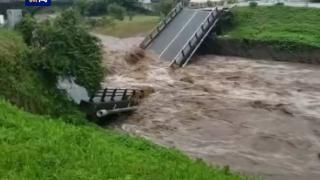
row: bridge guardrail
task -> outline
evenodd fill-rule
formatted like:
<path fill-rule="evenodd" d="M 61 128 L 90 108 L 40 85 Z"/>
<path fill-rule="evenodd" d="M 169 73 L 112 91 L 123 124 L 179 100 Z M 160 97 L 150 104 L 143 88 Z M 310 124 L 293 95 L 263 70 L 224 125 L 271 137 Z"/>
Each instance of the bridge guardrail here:
<path fill-rule="evenodd" d="M 134 89 L 121 89 L 108 88 L 97 91 L 93 96 L 92 95 L 89 101 L 81 101 L 80 105 L 80 109 L 86 113 L 88 119 L 95 122 L 99 122 L 103 118 L 113 115 L 118 114 L 130 112 L 137 110 L 137 106 L 140 102 L 140 101 L 145 95 L 144 90 Z"/>
<path fill-rule="evenodd" d="M 188 62 L 196 51 L 205 38 L 210 32 L 217 22 L 219 18 L 218 15 L 219 12 L 217 8 L 211 11 L 211 12 L 201 25 L 190 38 L 177 55 L 172 61 L 170 65 L 177 64 L 182 67 L 184 67 Z"/>
<path fill-rule="evenodd" d="M 181 12 L 184 7 L 182 3 L 180 2 L 174 7 L 166 17 L 166 18 L 159 23 L 149 34 L 143 41 L 140 45 L 140 48 L 145 49 L 149 46 L 156 37 L 160 34 L 162 30 L 164 30 L 169 23 Z"/>
<path fill-rule="evenodd" d="M 95 93 L 90 99 L 90 102 L 96 102 L 100 103 L 101 102 L 114 101 L 118 101 L 122 100 L 123 101 L 130 100 L 130 98 L 135 96 L 136 95 L 143 95 L 143 90 L 135 89 L 111 89 L 105 88 L 107 89 L 100 90 Z"/>

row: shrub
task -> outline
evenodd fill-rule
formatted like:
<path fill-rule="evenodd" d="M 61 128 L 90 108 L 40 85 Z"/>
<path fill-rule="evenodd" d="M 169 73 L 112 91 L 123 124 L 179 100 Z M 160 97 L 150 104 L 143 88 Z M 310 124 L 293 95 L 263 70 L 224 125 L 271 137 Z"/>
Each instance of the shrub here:
<path fill-rule="evenodd" d="M 106 16 L 103 16 L 101 19 L 93 18 L 88 19 L 87 22 L 91 27 L 106 27 L 104 26 L 112 27 L 112 29 L 115 25 L 115 23 L 114 19 Z"/>
<path fill-rule="evenodd" d="M 100 21 L 99 23 L 101 23 L 98 25 L 104 26 L 108 26 L 113 28 L 115 25 L 115 20 L 112 18 L 105 16 L 103 16 Z"/>
<path fill-rule="evenodd" d="M 75 6 L 81 15 L 85 15 L 89 13 L 90 3 L 88 0 L 78 0 L 75 2 Z"/>
<path fill-rule="evenodd" d="M 26 103 L 21 101 L 23 101 L 25 97 L 25 93 L 27 93 L 27 85 L 30 79 L 29 74 L 27 70 L 29 68 L 24 68 L 23 60 L 26 56 L 27 52 L 27 46 L 23 42 L 22 38 L 19 37 L 16 33 L 6 30 L 0 29 L 0 96 L 4 97 L 8 99 L 12 102 L 20 105 Z"/>
<path fill-rule="evenodd" d="M 49 82 L 50 79 L 52 87 L 55 85 L 59 76 L 71 76 L 76 78 L 76 82 L 86 88 L 91 94 L 100 87 L 100 83 L 103 77 L 103 70 L 101 65 L 102 55 L 101 48 L 99 40 L 88 33 L 81 22 L 79 15 L 72 10 L 67 10 L 54 20 L 41 23 L 34 32 L 32 38 L 32 56 L 30 60 L 32 67 L 42 73 Z"/>
<path fill-rule="evenodd" d="M 250 1 L 249 3 L 249 7 L 253 8 L 258 6 L 258 3 L 254 1 Z"/>
<path fill-rule="evenodd" d="M 126 9 L 123 7 L 115 3 L 113 3 L 109 5 L 108 8 L 108 13 L 113 17 L 116 19 L 121 20 L 121 21 L 124 20 L 125 15 L 126 13 Z"/>
<path fill-rule="evenodd" d="M 154 8 L 156 11 L 157 12 L 163 16 L 167 15 L 172 9 L 174 7 L 174 3 L 173 0 L 162 0 L 162 1 L 154 6 Z"/>
<path fill-rule="evenodd" d="M 139 5 L 138 0 L 94 0 L 76 0 L 78 1 L 74 1 L 75 5 L 75 7 L 79 10 L 82 15 L 92 15 L 90 16 L 104 15 L 108 13 L 108 6 L 112 4 L 122 7 L 129 10 L 134 11 L 138 10 L 140 8 Z"/>
<path fill-rule="evenodd" d="M 41 79 L 39 75 L 34 71 L 31 68 L 29 64 L 29 51 L 21 36 L 15 32 L 6 30 L 0 28 L 0 98 L 4 98 L 27 111 L 40 114 L 45 114 L 53 116 L 59 116 L 70 113 L 76 115 L 78 112 L 72 103 L 68 102 L 66 98 L 62 92 L 57 90 L 54 88 L 49 88 L 45 86 L 46 79 Z M 83 119 L 78 117 L 76 118 L 68 117 L 67 120 L 72 121 L 77 120 L 78 123 Z"/>
<path fill-rule="evenodd" d="M 22 33 L 24 41 L 29 45 L 31 45 L 31 43 L 33 35 L 34 32 L 37 27 L 37 23 L 36 20 L 31 17 L 31 15 L 27 14 L 21 21 L 18 25 L 17 23 L 16 29 Z"/>
<path fill-rule="evenodd" d="M 132 21 L 135 15 L 136 14 L 132 11 L 128 11 L 127 14 L 129 18 L 130 21 Z"/>
<path fill-rule="evenodd" d="M 282 2 L 278 2 L 274 5 L 277 6 L 284 6 L 284 3 Z"/>

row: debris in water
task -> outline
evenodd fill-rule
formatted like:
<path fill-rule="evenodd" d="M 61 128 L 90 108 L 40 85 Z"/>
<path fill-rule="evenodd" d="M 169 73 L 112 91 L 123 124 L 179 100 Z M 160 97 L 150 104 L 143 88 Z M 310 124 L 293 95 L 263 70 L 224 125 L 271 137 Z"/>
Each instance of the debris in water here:
<path fill-rule="evenodd" d="M 145 58 L 145 53 L 143 49 L 139 48 L 135 48 L 131 49 L 128 53 L 127 51 L 125 58 L 126 62 L 130 64 L 134 64 L 138 63 L 141 59 Z"/>

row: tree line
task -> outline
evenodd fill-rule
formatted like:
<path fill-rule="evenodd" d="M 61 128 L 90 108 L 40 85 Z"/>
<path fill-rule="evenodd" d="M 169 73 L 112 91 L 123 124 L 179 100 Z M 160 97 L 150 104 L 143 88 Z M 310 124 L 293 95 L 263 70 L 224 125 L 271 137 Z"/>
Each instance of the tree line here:
<path fill-rule="evenodd" d="M 115 11 L 120 11 L 117 13 L 123 13 L 132 11 L 141 10 L 142 9 L 138 0 L 77 0 L 73 2 L 75 6 L 78 9 L 82 16 L 83 15 L 94 16 L 103 14 L 107 14 L 116 9 Z"/>

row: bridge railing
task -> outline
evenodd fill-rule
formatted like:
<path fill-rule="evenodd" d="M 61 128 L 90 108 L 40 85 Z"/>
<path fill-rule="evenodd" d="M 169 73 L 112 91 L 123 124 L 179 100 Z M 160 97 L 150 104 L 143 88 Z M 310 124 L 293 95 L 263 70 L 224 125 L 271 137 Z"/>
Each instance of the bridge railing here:
<path fill-rule="evenodd" d="M 119 101 L 128 101 L 133 97 L 137 95 L 141 96 L 142 94 L 143 96 L 143 90 L 135 89 L 111 89 L 105 88 L 107 89 L 104 89 L 97 91 L 95 95 L 94 95 L 90 98 L 90 102 L 102 102 Z"/>
<path fill-rule="evenodd" d="M 80 106 L 81 110 L 87 113 L 87 118 L 95 122 L 99 122 L 103 118 L 112 115 L 130 112 L 137 110 L 137 106 L 142 98 L 144 97 L 144 90 L 134 89 L 123 89 L 107 88 L 98 91 L 91 97 L 89 101 L 81 101 Z"/>
<path fill-rule="evenodd" d="M 181 2 L 177 4 L 174 9 L 171 10 L 169 14 L 165 17 L 165 19 L 160 22 L 149 34 L 143 41 L 140 45 L 140 48 L 145 49 L 149 46 L 152 42 L 167 26 L 183 9 L 184 7 L 182 3 Z"/>
<path fill-rule="evenodd" d="M 210 32 L 217 22 L 219 17 L 218 14 L 219 12 L 217 8 L 216 8 L 212 10 L 211 11 L 207 17 L 187 42 L 179 52 L 176 57 L 172 60 L 171 65 L 176 64 L 177 64 L 182 67 L 186 65 L 190 59 Z"/>

